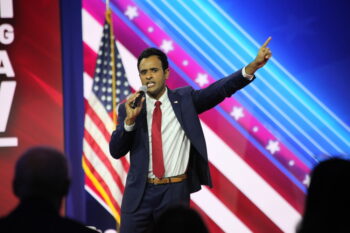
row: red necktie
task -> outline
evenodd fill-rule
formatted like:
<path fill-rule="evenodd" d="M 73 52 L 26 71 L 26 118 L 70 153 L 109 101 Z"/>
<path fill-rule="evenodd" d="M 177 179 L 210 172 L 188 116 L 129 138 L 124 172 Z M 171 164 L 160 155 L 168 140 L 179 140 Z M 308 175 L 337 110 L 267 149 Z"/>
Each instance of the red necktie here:
<path fill-rule="evenodd" d="M 164 164 L 163 159 L 162 140 L 161 129 L 162 113 L 160 107 L 161 103 L 160 101 L 156 101 L 155 106 L 153 113 L 152 128 L 152 159 L 153 173 L 154 173 L 156 177 L 160 178 L 164 176 Z"/>

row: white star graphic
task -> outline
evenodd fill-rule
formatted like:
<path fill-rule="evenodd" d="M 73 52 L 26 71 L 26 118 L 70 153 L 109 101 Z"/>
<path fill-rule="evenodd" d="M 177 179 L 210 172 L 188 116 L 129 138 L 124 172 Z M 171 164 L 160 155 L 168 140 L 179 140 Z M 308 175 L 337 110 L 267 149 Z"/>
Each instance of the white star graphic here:
<path fill-rule="evenodd" d="M 182 64 L 183 66 L 187 66 L 189 64 L 188 60 L 183 60 Z"/>
<path fill-rule="evenodd" d="M 307 188 L 310 184 L 310 180 L 311 182 L 310 176 L 307 174 L 306 173 L 304 180 L 303 179 L 303 184 L 307 186 Z"/>
<path fill-rule="evenodd" d="M 173 43 L 171 40 L 165 40 L 165 38 L 162 42 L 161 47 L 160 45 L 161 50 L 162 48 L 164 52 L 167 53 L 173 50 L 174 50 Z"/>
<path fill-rule="evenodd" d="M 197 78 L 196 77 L 195 82 L 201 87 L 202 87 L 210 82 L 208 80 L 208 75 L 204 73 L 198 73 Z"/>
<path fill-rule="evenodd" d="M 258 126 L 254 126 L 252 130 L 254 131 L 252 132 L 256 132 L 255 133 L 259 131 L 259 127 Z"/>
<path fill-rule="evenodd" d="M 271 154 L 275 154 L 276 152 L 280 151 L 279 142 L 277 141 L 269 140 L 268 145 L 266 147 L 267 150 L 270 151 Z"/>
<path fill-rule="evenodd" d="M 290 165 L 288 166 L 294 166 L 295 165 L 295 161 L 294 160 L 290 160 L 288 164 Z"/>
<path fill-rule="evenodd" d="M 154 28 L 150 26 L 151 27 L 147 27 L 149 28 L 147 29 L 149 33 L 152 33 L 154 30 Z"/>
<path fill-rule="evenodd" d="M 243 117 L 244 117 L 243 109 L 242 107 L 238 107 L 234 106 L 230 114 L 232 116 L 233 116 L 236 121 Z"/>
<path fill-rule="evenodd" d="M 130 20 L 134 20 L 133 19 L 139 16 L 137 9 L 137 7 L 135 6 L 131 6 L 129 5 L 124 13 Z"/>

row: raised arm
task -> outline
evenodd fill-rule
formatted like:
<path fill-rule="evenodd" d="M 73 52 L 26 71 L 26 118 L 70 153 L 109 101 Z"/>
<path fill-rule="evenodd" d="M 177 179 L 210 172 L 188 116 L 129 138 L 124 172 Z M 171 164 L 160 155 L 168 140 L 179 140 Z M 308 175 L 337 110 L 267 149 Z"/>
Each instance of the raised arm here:
<path fill-rule="evenodd" d="M 250 83 L 254 79 L 250 79 L 247 77 L 243 77 L 243 72 L 240 70 L 228 76 L 217 81 L 204 89 L 193 91 L 193 101 L 197 111 L 199 113 L 203 112 L 215 106 L 225 99 L 233 94 L 238 90 L 244 87 Z M 257 70 L 265 65 L 272 55 L 271 50 L 267 47 L 272 38 L 270 36 L 261 47 L 258 52 L 256 58 L 244 68 L 246 74 L 250 75 L 254 75 Z"/>
<path fill-rule="evenodd" d="M 273 37 L 269 37 L 260 48 L 256 57 L 252 62 L 245 67 L 245 70 L 247 74 L 253 75 L 256 71 L 264 66 L 270 58 L 271 58 L 272 54 L 271 50 L 267 47 L 272 38 Z"/>

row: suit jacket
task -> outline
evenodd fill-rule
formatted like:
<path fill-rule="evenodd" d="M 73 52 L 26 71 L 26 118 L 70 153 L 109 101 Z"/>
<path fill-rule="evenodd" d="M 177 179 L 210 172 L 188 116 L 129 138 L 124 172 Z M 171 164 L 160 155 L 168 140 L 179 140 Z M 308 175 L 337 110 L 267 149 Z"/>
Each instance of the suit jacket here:
<path fill-rule="evenodd" d="M 207 185 L 211 187 L 212 185 L 208 164 L 207 150 L 204 136 L 198 115 L 199 114 L 215 106 L 231 95 L 251 82 L 242 76 L 242 70 L 237 71 L 237 72 L 217 81 L 204 89 L 196 90 L 188 86 L 172 90 L 168 89 L 168 96 L 175 114 L 181 126 L 191 143 L 190 156 L 187 172 L 190 193 L 200 190 L 201 185 Z M 124 130 L 124 120 L 126 116 L 126 111 L 123 103 L 118 110 L 118 124 L 117 128 L 112 134 L 109 146 L 111 155 L 115 158 L 119 158 L 130 152 L 130 169 L 127 178 L 122 204 L 122 212 L 129 213 L 135 211 L 141 201 L 147 181 L 149 164 L 149 145 L 147 125 L 146 109 L 145 104 L 135 123 L 135 129 L 131 132 Z"/>
<path fill-rule="evenodd" d="M 7 217 L 0 218 L 0 233 L 23 233 L 21 232 L 31 233 L 97 233 L 97 231 L 90 229 L 86 227 L 82 224 L 69 218 L 61 217 L 56 210 L 52 207 L 50 203 L 43 200 L 32 199 L 23 201 L 17 206 L 15 210 L 11 212 Z"/>

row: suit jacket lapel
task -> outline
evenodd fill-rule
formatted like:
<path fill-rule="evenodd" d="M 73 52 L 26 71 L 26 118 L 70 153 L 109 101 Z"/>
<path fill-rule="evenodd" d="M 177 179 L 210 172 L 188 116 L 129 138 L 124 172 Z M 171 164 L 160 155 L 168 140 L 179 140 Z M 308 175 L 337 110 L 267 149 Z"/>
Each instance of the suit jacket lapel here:
<path fill-rule="evenodd" d="M 185 131 L 184 125 L 182 117 L 182 111 L 181 107 L 182 101 L 181 96 L 177 94 L 173 91 L 169 89 L 168 90 L 168 97 L 170 101 L 175 114 L 175 115 L 184 131 Z"/>
<path fill-rule="evenodd" d="M 140 118 L 141 122 L 141 138 L 145 139 L 142 141 L 144 142 L 147 153 L 148 155 L 149 149 L 149 141 L 148 130 L 147 119 L 146 102 L 144 102 L 141 112 Z"/>
<path fill-rule="evenodd" d="M 189 100 L 188 100 L 184 98 L 182 100 L 182 95 L 180 95 L 173 91 L 168 89 L 168 95 L 169 99 L 171 102 L 173 109 L 178 120 L 188 139 L 189 139 L 191 143 L 202 156 L 203 154 L 203 156 L 207 154 L 205 145 L 205 141 L 204 136 L 202 132 L 200 122 L 196 121 L 192 122 L 194 116 L 182 111 L 186 111 L 186 107 Z M 198 127 L 192 127 L 192 130 L 188 130 L 188 124 L 196 124 L 199 123 Z"/>

